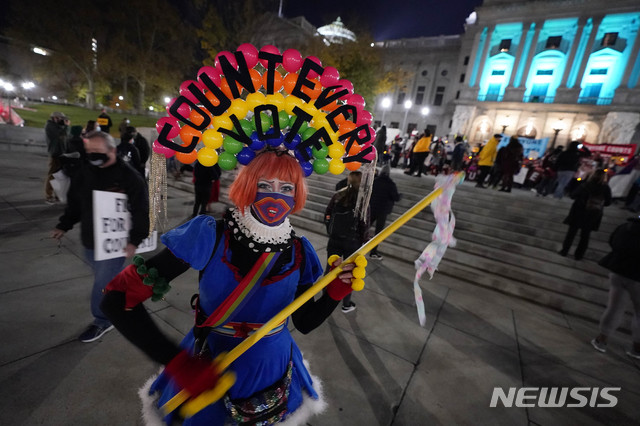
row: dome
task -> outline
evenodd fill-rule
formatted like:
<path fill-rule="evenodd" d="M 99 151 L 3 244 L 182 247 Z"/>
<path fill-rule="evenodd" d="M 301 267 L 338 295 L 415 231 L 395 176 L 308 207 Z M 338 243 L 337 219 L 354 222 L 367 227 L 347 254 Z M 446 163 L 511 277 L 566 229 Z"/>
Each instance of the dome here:
<path fill-rule="evenodd" d="M 333 23 L 318 28 L 318 33 L 324 37 L 328 42 L 333 43 L 342 43 L 345 39 L 351 41 L 356 41 L 355 34 L 344 26 L 342 22 L 340 16 Z"/>

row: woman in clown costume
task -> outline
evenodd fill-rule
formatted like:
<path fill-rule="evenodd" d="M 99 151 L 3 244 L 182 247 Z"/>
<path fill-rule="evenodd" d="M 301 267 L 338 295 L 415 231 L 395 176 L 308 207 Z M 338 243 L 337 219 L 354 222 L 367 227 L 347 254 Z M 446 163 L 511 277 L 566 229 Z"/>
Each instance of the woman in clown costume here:
<path fill-rule="evenodd" d="M 182 418 L 177 410 L 167 414 L 158 409 L 183 389 L 192 397 L 212 388 L 219 378 L 210 364 L 218 355 L 232 349 L 306 290 L 322 275 L 323 268 L 310 242 L 304 237 L 297 237 L 286 216 L 303 208 L 307 193 L 303 170 L 297 160 L 286 151 L 266 150 L 243 168 L 230 188 L 229 197 L 236 207 L 227 211 L 223 219 L 217 221 L 208 216 L 199 216 L 165 234 L 161 239 L 167 248 L 146 261 L 138 257 L 106 287 L 102 308 L 122 334 L 155 361 L 165 365 L 164 370 L 140 391 L 143 402 L 143 416 L 147 424 L 221 425 L 226 424 L 305 424 L 310 416 L 325 409 L 320 383 L 306 368 L 301 354 L 289 331 L 286 320 L 230 364 L 237 379 L 224 397 L 190 417 Z M 200 270 L 199 295 L 193 301 L 197 313 L 195 326 L 179 345 L 168 339 L 153 322 L 141 302 L 150 297 L 161 298 L 170 281 L 190 268 Z M 291 316 L 294 326 L 305 334 L 320 325 L 351 290 L 354 264 L 343 265 L 343 272 L 329 284 L 321 296 L 307 302 Z"/>

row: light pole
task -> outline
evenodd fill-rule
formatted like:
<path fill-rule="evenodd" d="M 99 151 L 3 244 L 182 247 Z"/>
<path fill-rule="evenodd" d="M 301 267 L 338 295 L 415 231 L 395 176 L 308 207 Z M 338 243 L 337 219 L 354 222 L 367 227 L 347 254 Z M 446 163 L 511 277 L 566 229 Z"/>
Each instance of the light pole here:
<path fill-rule="evenodd" d="M 404 103 L 405 113 L 404 117 L 403 124 L 401 131 L 405 131 L 406 133 L 407 116 L 409 111 L 412 106 L 412 101 L 410 100 L 406 100 Z"/>
<path fill-rule="evenodd" d="M 555 148 L 555 146 L 559 132 L 563 130 L 562 128 L 553 128 L 554 134 L 551 145 L 551 149 Z"/>
<path fill-rule="evenodd" d="M 381 124 L 381 125 L 385 125 L 385 120 L 384 122 L 386 112 L 389 108 L 391 105 L 391 99 L 388 97 L 386 97 L 382 99 L 381 103 L 381 107 L 383 111 L 382 115 Z"/>

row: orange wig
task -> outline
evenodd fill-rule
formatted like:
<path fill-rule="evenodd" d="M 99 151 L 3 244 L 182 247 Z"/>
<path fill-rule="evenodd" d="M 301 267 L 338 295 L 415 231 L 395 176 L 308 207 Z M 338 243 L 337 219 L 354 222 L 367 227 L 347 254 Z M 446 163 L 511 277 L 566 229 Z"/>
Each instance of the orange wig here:
<path fill-rule="evenodd" d="M 303 171 L 296 159 L 290 155 L 286 154 L 282 155 L 273 151 L 267 151 L 259 155 L 239 172 L 237 177 L 230 187 L 229 193 L 229 197 L 234 204 L 242 211 L 254 202 L 256 197 L 258 181 L 261 179 L 271 179 L 275 178 L 295 184 L 295 192 L 294 199 L 295 203 L 292 213 L 299 211 L 303 208 L 306 202 L 307 194 L 307 189 Z"/>

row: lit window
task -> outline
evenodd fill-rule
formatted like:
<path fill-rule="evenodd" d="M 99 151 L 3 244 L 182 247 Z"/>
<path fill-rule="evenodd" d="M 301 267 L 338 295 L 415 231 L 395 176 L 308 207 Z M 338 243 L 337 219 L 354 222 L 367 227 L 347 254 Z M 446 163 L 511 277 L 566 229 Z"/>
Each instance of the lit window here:
<path fill-rule="evenodd" d="M 425 86 L 418 86 L 415 99 L 415 104 L 420 105 L 421 105 L 424 99 L 425 90 Z"/>
<path fill-rule="evenodd" d="M 505 74 L 505 70 L 492 70 L 492 71 L 491 75 L 496 76 L 506 75 Z"/>
<path fill-rule="evenodd" d="M 548 37 L 545 48 L 548 49 L 555 49 L 559 48 L 562 40 L 562 36 L 551 36 L 553 37 Z"/>
<path fill-rule="evenodd" d="M 502 40 L 501 40 L 499 48 L 500 50 L 500 52 L 507 52 L 510 50 L 511 46 L 511 39 L 504 39 Z"/>
<path fill-rule="evenodd" d="M 437 106 L 442 105 L 444 95 L 445 87 L 443 86 L 438 86 L 436 90 L 436 94 L 435 96 L 433 105 Z"/>
<path fill-rule="evenodd" d="M 591 69 L 590 71 L 590 75 L 606 75 L 608 71 L 608 69 L 606 68 L 602 68 L 598 69 Z"/>
<path fill-rule="evenodd" d="M 400 92 L 398 93 L 397 104 L 402 104 L 404 102 L 406 95 L 404 92 Z"/>
<path fill-rule="evenodd" d="M 610 33 L 606 33 L 603 38 L 602 41 L 602 46 L 613 46 L 617 43 L 618 33 L 616 32 L 612 32 Z"/>
<path fill-rule="evenodd" d="M 536 75 L 553 75 L 553 70 L 549 69 L 550 70 L 537 70 Z"/>

